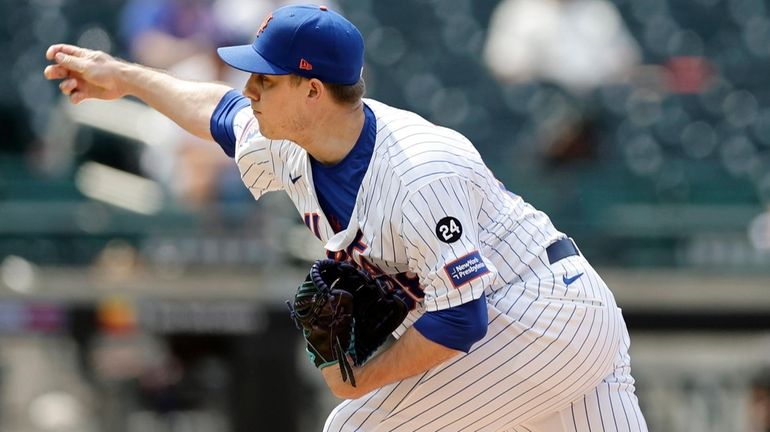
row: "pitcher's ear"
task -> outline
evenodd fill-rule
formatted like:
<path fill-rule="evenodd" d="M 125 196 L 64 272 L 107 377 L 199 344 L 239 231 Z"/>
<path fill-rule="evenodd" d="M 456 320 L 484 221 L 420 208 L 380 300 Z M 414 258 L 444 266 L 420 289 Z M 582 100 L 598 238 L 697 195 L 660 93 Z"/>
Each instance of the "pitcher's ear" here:
<path fill-rule="evenodd" d="M 326 89 L 324 85 L 321 81 L 316 78 L 311 78 L 309 81 L 308 94 L 306 95 L 310 98 L 318 98 L 325 93 Z"/>

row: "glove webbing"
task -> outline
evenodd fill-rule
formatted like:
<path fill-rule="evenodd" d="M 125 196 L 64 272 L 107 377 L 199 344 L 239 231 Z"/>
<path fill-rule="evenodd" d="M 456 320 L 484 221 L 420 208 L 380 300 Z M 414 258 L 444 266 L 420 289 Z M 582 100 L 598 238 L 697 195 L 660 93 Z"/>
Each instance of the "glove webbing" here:
<path fill-rule="evenodd" d="M 351 364 L 348 359 L 348 349 L 342 347 L 338 338 L 336 337 L 334 351 L 339 363 L 340 371 L 343 382 L 346 382 L 349 376 L 352 387 L 356 387 L 356 384 Z M 315 271 L 311 271 L 311 276 L 315 284 L 320 292 L 330 292 L 342 278 L 338 278 L 331 282 L 330 286 L 326 284 L 326 283 L 321 276 L 322 266 L 317 263 L 313 266 Z M 328 260 L 321 263 L 328 265 L 334 261 Z"/>
<path fill-rule="evenodd" d="M 307 316 L 314 318 L 308 322 L 312 324 L 318 316 L 318 311 L 321 310 L 326 303 L 328 297 L 326 294 L 331 290 L 322 279 L 318 278 L 315 284 L 311 281 L 305 281 L 300 287 L 297 297 L 298 307 L 292 307 L 291 301 L 286 302 L 296 327 L 301 330 L 300 322 L 300 318 L 307 320 Z M 352 387 L 356 387 L 356 383 L 352 368 L 347 355 L 348 350 L 342 347 L 338 337 L 335 337 L 334 346 L 334 355 L 338 360 L 340 367 L 340 371 L 343 382 L 347 382 L 349 376 Z M 309 299 L 311 307 L 308 311 L 305 305 L 301 300 L 303 297 Z M 331 285 L 334 287 L 340 279 L 336 279 Z M 322 359 L 326 362 L 333 359 Z"/>

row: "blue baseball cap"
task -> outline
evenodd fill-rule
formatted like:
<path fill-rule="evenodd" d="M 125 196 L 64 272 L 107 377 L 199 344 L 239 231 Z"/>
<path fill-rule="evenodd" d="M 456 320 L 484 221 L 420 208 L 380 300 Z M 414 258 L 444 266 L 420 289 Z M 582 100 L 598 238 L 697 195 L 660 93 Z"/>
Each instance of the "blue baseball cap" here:
<path fill-rule="evenodd" d="M 255 41 L 250 45 L 231 46 L 218 48 L 217 52 L 223 61 L 234 68 L 253 73 L 271 75 L 280 75 L 293 74 L 309 78 L 315 78 L 327 83 L 351 85 L 359 81 L 362 73 L 364 54 L 364 45 L 362 36 L 356 27 L 344 17 L 324 6 L 310 5 L 292 5 L 277 9 L 264 20 L 258 30 Z"/>

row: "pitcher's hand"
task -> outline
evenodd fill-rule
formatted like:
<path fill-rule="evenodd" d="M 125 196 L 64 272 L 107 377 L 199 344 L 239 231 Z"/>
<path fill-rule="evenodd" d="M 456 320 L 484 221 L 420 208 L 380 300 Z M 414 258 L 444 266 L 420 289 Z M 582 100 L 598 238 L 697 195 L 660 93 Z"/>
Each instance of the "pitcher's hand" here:
<path fill-rule="evenodd" d="M 57 44 L 49 47 L 46 53 L 46 58 L 56 63 L 46 67 L 44 71 L 45 77 L 50 80 L 61 80 L 59 87 L 63 94 L 69 96 L 71 102 L 75 104 L 89 98 L 94 98 L 108 100 L 115 99 L 125 96 L 126 92 L 120 78 L 121 71 L 128 64 L 114 58 L 106 53 L 65 44 Z"/>

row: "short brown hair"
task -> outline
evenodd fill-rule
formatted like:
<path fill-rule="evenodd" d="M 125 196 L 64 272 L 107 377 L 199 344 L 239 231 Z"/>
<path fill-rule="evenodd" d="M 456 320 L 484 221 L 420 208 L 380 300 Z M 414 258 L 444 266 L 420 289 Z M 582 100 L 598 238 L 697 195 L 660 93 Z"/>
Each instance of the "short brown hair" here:
<path fill-rule="evenodd" d="M 350 85 L 340 84 L 324 83 L 324 85 L 328 90 L 334 100 L 343 104 L 350 104 L 358 102 L 365 95 L 366 85 L 362 76 L 357 83 Z M 299 84 L 302 80 L 307 78 L 296 75 L 291 75 L 291 84 L 295 86 Z"/>

